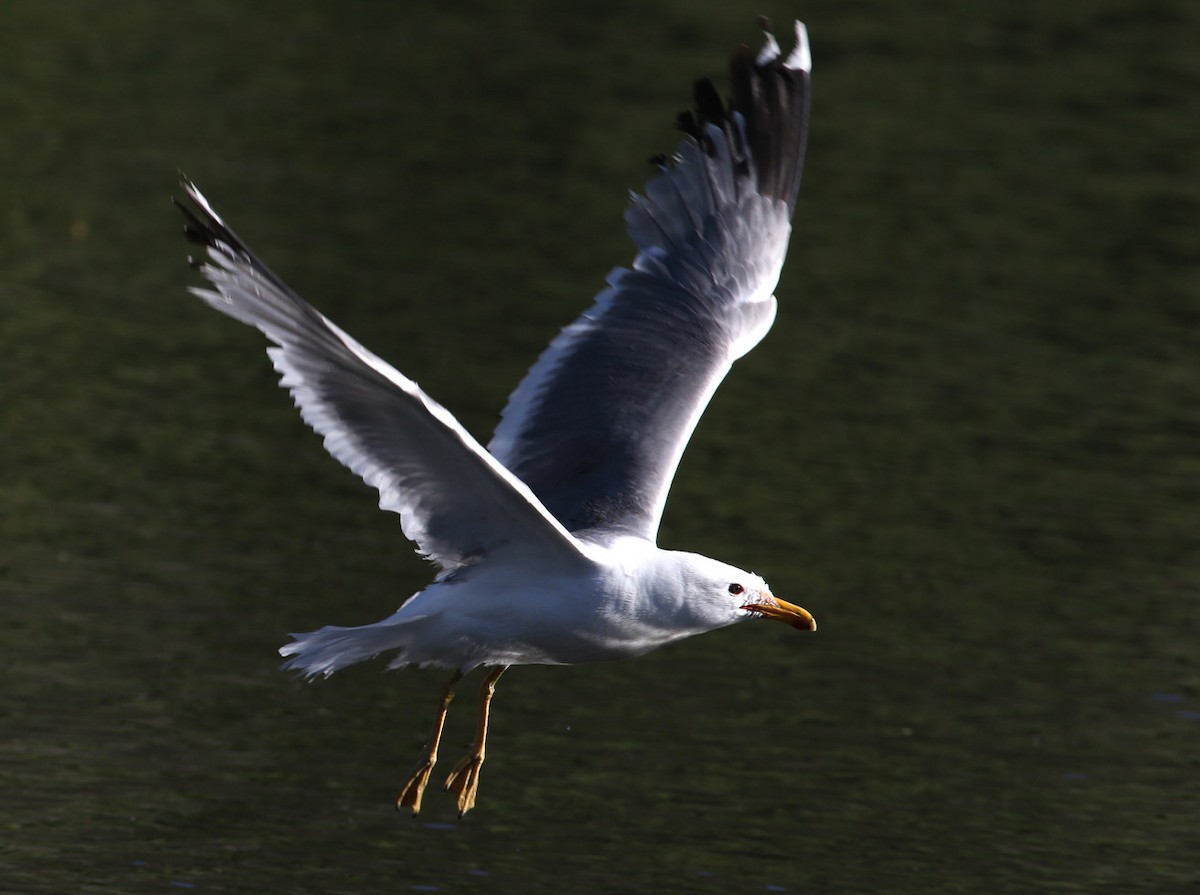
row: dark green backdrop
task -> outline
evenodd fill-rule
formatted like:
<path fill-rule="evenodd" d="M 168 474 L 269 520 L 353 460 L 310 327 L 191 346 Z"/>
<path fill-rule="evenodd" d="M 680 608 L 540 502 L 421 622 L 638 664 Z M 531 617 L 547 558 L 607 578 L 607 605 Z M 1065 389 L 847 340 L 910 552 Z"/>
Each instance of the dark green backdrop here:
<path fill-rule="evenodd" d="M 0 10 L 0 884 L 2 892 L 873 892 L 1175 892 L 1200 887 L 1200 279 L 1197 262 L 1200 107 L 1200 14 L 1190 2 L 814 2 L 770 9 L 746 2 L 173 3 L 6 0 Z M 698 74 L 720 75 L 733 43 L 756 41 L 755 14 L 808 21 L 815 59 L 811 150 L 775 330 L 723 386 L 683 461 L 661 540 L 755 569 L 821 621 L 817 636 L 746 624 L 619 666 L 514 670 L 501 686 L 479 808 L 461 824 L 439 793 L 416 822 L 389 807 L 425 733 L 441 672 L 382 673 L 377 663 L 307 687 L 276 670 L 285 632 L 380 619 L 429 575 L 369 490 L 328 458 L 274 383 L 259 337 L 191 300 L 179 220 L 168 201 L 181 166 L 271 266 L 342 325 L 418 381 L 483 438 L 524 368 L 632 252 L 619 223 L 627 190 L 643 183 L 648 156 L 675 145 L 671 122 Z M 470 736 L 470 712 L 452 715 L 446 749 Z"/>

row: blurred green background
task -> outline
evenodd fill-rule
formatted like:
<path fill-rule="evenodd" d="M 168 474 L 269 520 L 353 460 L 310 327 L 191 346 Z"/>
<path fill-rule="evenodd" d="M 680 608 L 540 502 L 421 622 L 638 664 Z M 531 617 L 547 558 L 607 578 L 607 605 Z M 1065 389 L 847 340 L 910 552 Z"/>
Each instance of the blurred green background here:
<path fill-rule="evenodd" d="M 1180 0 L 809 2 L 790 8 L 733 2 L 189 3 L 6 0 L 0 21 L 0 892 L 115 892 L 1171 892 L 1200 890 L 1200 151 L 1200 7 Z M 286 632 L 381 619 L 430 575 L 370 491 L 326 456 L 275 383 L 259 337 L 195 302 L 171 191 L 182 167 L 266 262 L 347 330 L 413 377 L 485 441 L 507 394 L 550 337 L 588 304 L 608 268 L 631 259 L 619 216 L 650 155 L 676 145 L 671 123 L 697 75 L 721 76 L 732 45 L 757 41 L 756 14 L 808 22 L 815 60 L 811 147 L 775 329 L 725 382 L 682 462 L 660 541 L 753 568 L 821 621 L 817 636 L 748 624 L 610 667 L 514 670 L 501 684 L 479 808 L 460 823 L 440 792 L 415 822 L 390 805 L 426 734 L 442 672 L 382 673 L 378 662 L 305 686 L 276 669 Z M 472 730 L 465 700 L 448 727 L 446 759 Z"/>

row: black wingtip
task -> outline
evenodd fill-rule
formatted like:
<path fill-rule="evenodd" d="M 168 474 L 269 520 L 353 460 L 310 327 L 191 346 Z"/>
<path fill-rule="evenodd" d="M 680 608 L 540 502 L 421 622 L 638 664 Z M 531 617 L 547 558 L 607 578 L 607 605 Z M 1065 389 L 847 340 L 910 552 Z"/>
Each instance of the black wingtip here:
<path fill-rule="evenodd" d="M 203 247 L 206 251 L 198 256 L 189 255 L 187 259 L 189 266 L 207 275 L 217 256 L 249 266 L 255 275 L 268 281 L 277 289 L 290 295 L 294 295 L 288 286 L 263 263 L 222 219 L 213 208 L 198 187 L 183 171 L 178 170 L 179 184 L 186 196 L 182 199 L 172 196 L 172 202 L 184 217 L 183 234 L 190 243 Z"/>
<path fill-rule="evenodd" d="M 194 244 L 207 246 L 211 244 L 213 235 L 210 229 L 193 209 L 173 196 L 171 201 L 184 217 L 185 221 L 183 231 L 186 239 Z"/>
<path fill-rule="evenodd" d="M 181 199 L 172 195 L 172 202 L 184 217 L 183 231 L 186 239 L 193 244 L 209 247 L 223 245 L 225 250 L 244 251 L 241 241 L 215 212 L 195 184 L 183 171 L 178 170 L 179 184 L 187 198 Z"/>
<path fill-rule="evenodd" d="M 728 100 L 723 101 L 709 79 L 700 79 L 693 84 L 694 108 L 680 113 L 675 125 L 711 155 L 715 148 L 707 129 L 713 125 L 724 130 L 739 152 L 748 152 L 756 170 L 759 192 L 783 200 L 794 210 L 804 159 L 808 125 L 810 57 L 806 31 L 800 22 L 795 25 L 795 48 L 785 57 L 775 40 L 771 20 L 761 15 L 757 23 L 766 36 L 766 42 L 757 54 L 744 44 L 734 50 L 729 64 L 730 92 Z M 742 128 L 735 124 L 735 114 L 741 118 Z"/>
<path fill-rule="evenodd" d="M 696 113 L 701 121 L 720 122 L 725 118 L 725 105 L 718 92 L 709 79 L 703 78 L 695 81 L 693 85 L 693 95 Z"/>

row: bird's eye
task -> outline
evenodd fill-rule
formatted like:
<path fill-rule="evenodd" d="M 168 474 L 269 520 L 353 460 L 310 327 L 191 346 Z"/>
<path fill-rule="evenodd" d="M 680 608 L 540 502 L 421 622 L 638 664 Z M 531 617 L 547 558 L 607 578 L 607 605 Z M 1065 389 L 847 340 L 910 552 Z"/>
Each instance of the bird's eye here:
<path fill-rule="evenodd" d="M 728 587 L 729 593 L 736 596 L 741 594 L 744 592 L 744 588 L 741 584 L 737 583 L 731 583 Z"/>

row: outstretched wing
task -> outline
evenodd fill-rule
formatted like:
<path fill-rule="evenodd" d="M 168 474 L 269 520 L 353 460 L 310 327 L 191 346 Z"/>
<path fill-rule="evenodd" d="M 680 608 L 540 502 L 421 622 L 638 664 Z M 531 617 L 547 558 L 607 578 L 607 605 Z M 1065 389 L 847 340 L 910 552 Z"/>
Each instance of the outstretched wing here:
<path fill-rule="evenodd" d="M 275 345 L 267 351 L 306 422 L 324 437 L 324 446 L 338 460 L 379 491 L 379 507 L 400 514 L 403 531 L 425 555 L 447 570 L 467 564 L 502 546 L 516 543 L 535 547 L 544 563 L 582 561 L 582 545 L 552 516 L 526 486 L 482 448 L 446 409 L 431 399 L 414 383 L 354 340 L 297 295 L 257 259 L 211 207 L 197 188 L 185 178 L 181 183 L 193 206 L 178 205 L 187 218 L 186 235 L 206 249 L 206 260 L 192 261 L 214 288 L 191 288 L 194 294 L 219 311 L 262 331 Z"/>
<path fill-rule="evenodd" d="M 773 293 L 785 257 L 805 150 L 811 65 L 805 28 L 796 22 L 796 47 L 785 59 L 770 32 L 757 56 L 743 45 L 731 60 L 731 97 L 727 106 L 708 81 L 696 82 L 696 112 L 681 115 L 679 125 L 690 136 L 639 197 L 635 194 L 625 216 L 628 231 L 639 250 L 631 269 L 614 269 L 592 307 L 552 341 L 509 399 L 488 449 L 533 491 L 568 530 L 598 536 L 623 532 L 654 540 L 675 469 L 702 412 L 732 364 L 761 340 L 773 322 L 777 305 Z"/>

